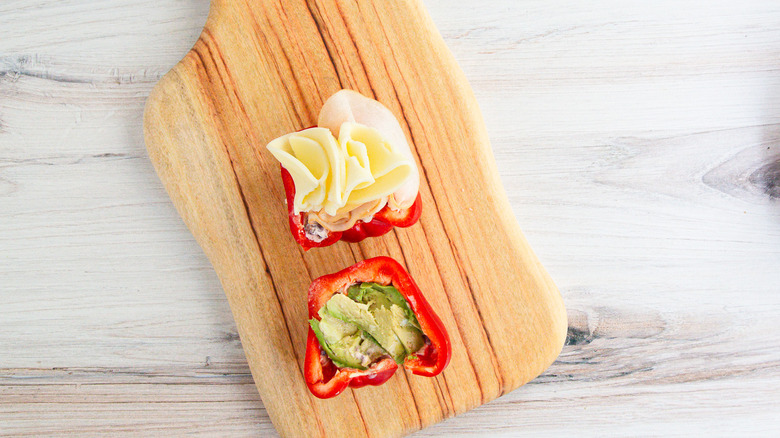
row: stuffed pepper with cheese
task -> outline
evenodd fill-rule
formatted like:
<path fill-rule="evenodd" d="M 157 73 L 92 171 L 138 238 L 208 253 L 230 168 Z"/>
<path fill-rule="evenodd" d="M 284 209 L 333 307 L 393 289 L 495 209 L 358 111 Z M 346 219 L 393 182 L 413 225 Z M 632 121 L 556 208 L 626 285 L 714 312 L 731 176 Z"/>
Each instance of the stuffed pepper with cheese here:
<path fill-rule="evenodd" d="M 409 227 L 420 218 L 419 172 L 402 129 L 392 112 L 380 103 L 351 90 L 341 90 L 329 98 L 324 104 L 319 115 L 318 126 L 282 136 L 270 142 L 267 148 L 280 163 L 282 178 L 286 194 L 290 228 L 294 238 L 305 249 L 328 246 L 339 240 L 354 242 L 388 233 L 393 227 Z"/>

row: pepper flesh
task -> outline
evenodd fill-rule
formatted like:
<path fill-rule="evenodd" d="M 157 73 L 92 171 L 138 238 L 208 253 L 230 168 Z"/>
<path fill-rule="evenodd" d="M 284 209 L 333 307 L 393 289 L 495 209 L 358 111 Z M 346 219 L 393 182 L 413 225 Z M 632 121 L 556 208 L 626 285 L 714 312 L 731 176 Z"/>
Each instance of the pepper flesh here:
<path fill-rule="evenodd" d="M 426 345 L 416 353 L 406 357 L 403 366 L 414 374 L 431 377 L 439 374 L 447 365 L 451 357 L 451 346 L 449 337 L 442 322 L 434 312 L 414 281 L 405 269 L 393 259 L 388 257 L 376 257 L 358 263 L 339 272 L 317 278 L 309 287 L 308 302 L 309 318 L 320 319 L 318 312 L 334 294 L 343 292 L 352 284 L 370 282 L 394 286 L 405 298 L 416 317 L 427 340 Z M 365 370 L 349 368 L 339 368 L 324 354 L 313 330 L 309 328 L 304 371 L 306 382 L 311 392 L 319 398 L 331 398 L 341 393 L 348 387 L 357 388 L 368 385 L 380 385 L 387 381 L 396 371 L 398 365 L 389 357 L 384 357 Z"/>
<path fill-rule="evenodd" d="M 295 214 L 294 209 L 295 186 L 293 178 L 284 167 L 280 166 L 283 183 L 285 190 L 288 210 L 289 224 L 291 232 L 296 241 L 306 250 L 315 247 L 327 247 L 340 240 L 348 242 L 359 242 L 369 237 L 376 237 L 386 234 L 394 227 L 408 227 L 416 223 L 420 216 L 422 209 L 421 199 L 419 192 L 412 206 L 404 210 L 394 211 L 387 205 L 374 215 L 371 221 L 367 222 L 359 221 L 351 228 L 342 232 L 328 232 L 328 237 L 319 242 L 309 239 L 306 235 L 304 219 L 306 212 Z"/>

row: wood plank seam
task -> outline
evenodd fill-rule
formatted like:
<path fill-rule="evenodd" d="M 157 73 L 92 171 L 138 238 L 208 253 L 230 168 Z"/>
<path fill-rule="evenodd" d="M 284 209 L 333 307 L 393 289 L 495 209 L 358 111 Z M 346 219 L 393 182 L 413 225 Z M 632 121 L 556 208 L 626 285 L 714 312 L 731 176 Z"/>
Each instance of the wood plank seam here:
<path fill-rule="evenodd" d="M 312 2 L 308 0 L 305 3 L 318 31 L 322 44 L 325 48 L 328 57 L 333 68 L 336 73 L 336 77 L 338 81 L 340 88 L 345 88 L 341 78 L 342 74 L 339 73 L 339 69 L 334 59 L 334 56 L 329 45 L 325 40 L 325 35 L 329 36 L 329 32 L 327 26 L 324 26 L 322 16 L 315 3 L 313 11 L 312 9 Z"/>
<path fill-rule="evenodd" d="M 291 103 L 287 107 L 292 109 L 288 112 L 297 122 L 297 126 L 303 126 L 304 124 L 303 120 L 296 108 L 295 101 L 292 96 L 291 92 L 284 83 L 281 67 L 278 60 L 274 57 L 270 61 L 274 68 L 278 82 L 283 84 L 283 86 L 279 88 L 284 91 L 288 101 Z M 267 52 L 275 52 L 272 47 L 260 25 L 256 15 L 252 10 L 252 8 L 248 8 L 249 13 L 252 18 L 252 24 L 255 30 L 254 35 L 262 39 Z M 291 69 L 289 59 L 285 56 L 287 63 L 288 70 Z M 259 44 L 261 41 L 257 39 Z"/>

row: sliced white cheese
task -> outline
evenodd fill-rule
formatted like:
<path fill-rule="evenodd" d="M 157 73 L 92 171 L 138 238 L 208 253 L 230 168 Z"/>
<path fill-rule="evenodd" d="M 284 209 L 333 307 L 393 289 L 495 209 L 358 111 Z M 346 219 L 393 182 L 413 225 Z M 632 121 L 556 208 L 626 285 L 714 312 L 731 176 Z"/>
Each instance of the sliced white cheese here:
<path fill-rule="evenodd" d="M 282 136 L 270 142 L 267 147 L 274 156 L 290 174 L 295 184 L 294 210 L 295 214 L 305 211 L 317 211 L 324 210 L 330 214 L 335 214 L 344 204 L 343 195 L 344 157 L 336 140 L 328 129 L 316 127 Z"/>
<path fill-rule="evenodd" d="M 323 105 L 318 117 L 318 126 L 330 129 L 335 136 L 340 136 L 340 129 L 345 122 L 355 122 L 372 128 L 381 133 L 384 139 L 393 146 L 394 152 L 405 156 L 411 165 L 411 171 L 404 183 L 395 189 L 388 199 L 388 205 L 395 209 L 402 209 L 410 207 L 416 199 L 419 189 L 419 172 L 402 128 L 391 111 L 379 102 L 364 96 L 352 90 L 340 90 L 329 98 Z"/>
<path fill-rule="evenodd" d="M 413 164 L 405 155 L 401 153 L 390 143 L 376 129 L 352 122 L 344 122 L 339 129 L 339 143 L 347 157 L 348 166 L 346 176 L 347 182 L 346 186 L 355 188 L 345 192 L 346 205 L 357 205 L 385 197 L 393 193 L 406 182 L 412 172 Z"/>
<path fill-rule="evenodd" d="M 267 148 L 290 174 L 295 186 L 293 213 L 308 212 L 316 214 L 316 221 L 332 232 L 350 228 L 356 221 L 367 219 L 387 204 L 394 209 L 409 208 L 416 198 L 419 185 L 419 174 L 402 129 L 391 112 L 380 103 L 349 90 L 342 90 L 333 95 L 324 105 L 320 113 L 320 126 L 285 135 L 270 142 Z"/>

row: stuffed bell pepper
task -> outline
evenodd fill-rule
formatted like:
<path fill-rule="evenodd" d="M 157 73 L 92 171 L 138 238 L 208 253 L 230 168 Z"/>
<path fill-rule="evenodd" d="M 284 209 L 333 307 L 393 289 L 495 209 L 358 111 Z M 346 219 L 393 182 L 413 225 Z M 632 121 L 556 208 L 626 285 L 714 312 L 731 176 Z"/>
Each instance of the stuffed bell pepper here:
<path fill-rule="evenodd" d="M 317 126 L 282 136 L 270 142 L 267 148 L 280 163 L 287 204 L 290 228 L 294 238 L 305 249 L 328 246 L 339 240 L 354 242 L 388 233 L 393 227 L 409 227 L 420 218 L 419 172 L 402 129 L 390 110 L 377 101 L 350 90 L 341 90 L 329 98 L 324 104 L 319 115 Z"/>
<path fill-rule="evenodd" d="M 415 374 L 423 376 L 436 376 L 448 365 L 451 355 L 450 341 L 442 323 L 423 296 L 415 282 L 400 264 L 388 257 L 376 257 L 358 263 L 337 273 L 320 277 L 311 284 L 308 297 L 310 328 L 307 341 L 304 372 L 307 385 L 313 394 L 320 398 L 334 397 L 349 387 L 357 388 L 369 385 L 381 385 L 389 379 L 400 365 Z"/>

